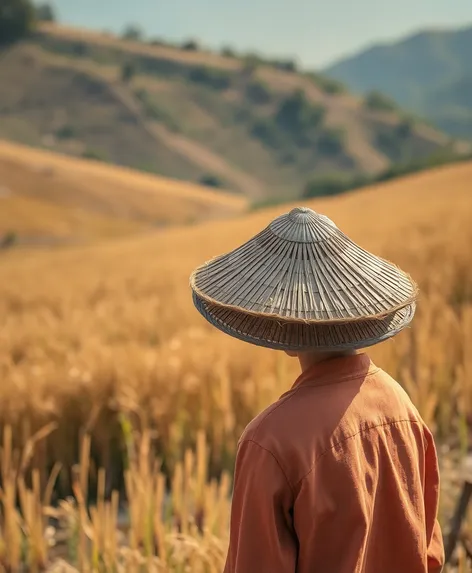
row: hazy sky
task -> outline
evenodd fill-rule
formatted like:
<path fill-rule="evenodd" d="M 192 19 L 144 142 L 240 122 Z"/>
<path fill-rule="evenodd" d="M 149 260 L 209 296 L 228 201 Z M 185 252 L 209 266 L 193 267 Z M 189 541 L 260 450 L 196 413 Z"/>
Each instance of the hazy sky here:
<path fill-rule="evenodd" d="M 472 23 L 472 0 L 99 0 L 52 0 L 61 21 L 69 24 L 120 32 L 127 23 L 138 23 L 147 35 L 178 41 L 191 37 L 196 38 L 209 47 L 231 46 L 241 51 L 255 51 L 269 55 L 295 56 L 304 66 L 321 67 L 340 57 L 379 41 L 395 39 L 424 28 L 460 26 Z"/>

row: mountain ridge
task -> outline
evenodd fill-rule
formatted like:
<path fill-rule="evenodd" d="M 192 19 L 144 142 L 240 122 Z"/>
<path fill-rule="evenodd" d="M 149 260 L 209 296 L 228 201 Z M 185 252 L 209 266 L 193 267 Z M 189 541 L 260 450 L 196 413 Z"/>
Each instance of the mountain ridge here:
<path fill-rule="evenodd" d="M 472 129 L 464 134 L 456 129 L 447 121 L 457 115 L 458 106 L 464 118 L 468 119 L 472 125 L 472 114 L 468 114 L 468 106 L 464 105 L 457 106 L 454 102 L 460 90 L 459 84 L 470 74 L 469 64 L 472 53 L 472 25 L 468 24 L 458 28 L 436 29 L 427 29 L 388 43 L 378 43 L 325 67 L 322 72 L 334 79 L 345 82 L 350 89 L 359 94 L 364 94 L 375 89 L 391 97 L 403 107 L 421 115 L 434 124 L 440 129 L 458 137 L 472 137 Z M 450 96 L 439 102 L 435 100 L 434 94 L 449 91 Z"/>

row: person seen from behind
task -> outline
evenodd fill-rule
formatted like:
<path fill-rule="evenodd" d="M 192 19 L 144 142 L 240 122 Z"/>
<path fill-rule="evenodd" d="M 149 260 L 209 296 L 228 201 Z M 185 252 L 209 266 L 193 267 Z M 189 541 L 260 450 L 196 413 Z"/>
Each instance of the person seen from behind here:
<path fill-rule="evenodd" d="M 413 280 L 394 265 L 362 249 L 345 235 L 329 218 L 301 206 L 273 220 L 266 228 L 241 246 L 202 265 L 190 277 L 194 306 L 214 327 L 242 341 L 285 352 L 299 360 L 301 372 L 292 387 L 247 426 L 238 444 L 231 514 L 230 540 L 224 573 L 440 573 L 444 560 L 443 540 L 437 518 L 439 490 L 438 460 L 433 436 L 400 384 L 371 361 L 365 349 L 396 335 L 411 323 L 415 313 L 418 290 Z"/>

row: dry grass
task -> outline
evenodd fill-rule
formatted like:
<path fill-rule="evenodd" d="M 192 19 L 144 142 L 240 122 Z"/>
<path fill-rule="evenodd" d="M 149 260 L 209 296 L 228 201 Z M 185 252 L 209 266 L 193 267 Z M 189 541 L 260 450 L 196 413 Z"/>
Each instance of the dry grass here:
<path fill-rule="evenodd" d="M 23 448 L 40 429 L 51 423 L 56 429 L 36 442 L 22 464 L 25 482 L 31 484 L 33 494 L 16 479 L 10 479 L 10 488 L 20 487 L 20 499 L 27 499 L 32 522 L 41 518 L 39 495 L 45 493 L 53 461 L 62 463 L 54 494 L 63 497 L 74 492 L 74 503 L 63 505 L 56 511 L 66 511 L 77 537 L 76 548 L 89 565 L 78 566 L 79 570 L 114 571 L 123 566 L 125 555 L 141 554 L 141 570 L 172 571 L 220 571 L 224 553 L 228 505 L 221 501 L 222 513 L 210 521 L 218 524 L 215 531 L 201 525 L 202 490 L 215 508 L 217 485 L 208 481 L 232 469 L 237 439 L 249 419 L 288 388 L 297 372 L 296 364 L 281 354 L 245 345 L 210 329 L 192 307 L 187 277 L 195 265 L 248 239 L 274 216 L 290 207 L 281 207 L 236 220 L 208 223 L 184 229 L 171 229 L 155 236 L 66 251 L 12 254 L 0 259 L 0 421 L 13 427 L 13 446 L 4 430 L 5 449 Z M 472 203 L 470 195 L 472 164 L 459 164 L 339 198 L 310 204 L 330 216 L 360 244 L 399 263 L 419 281 L 422 293 L 418 314 L 412 329 L 373 350 L 372 358 L 404 384 L 438 438 L 464 450 L 469 445 L 468 423 L 472 414 L 472 295 Z M 173 521 L 152 523 L 143 517 L 144 507 L 158 507 L 163 486 L 147 448 L 159 454 L 161 473 L 172 478 Z M 132 525 L 125 545 L 118 558 L 114 523 L 117 501 L 113 489 L 131 494 Z M 85 473 L 89 492 L 100 491 L 95 510 L 87 515 L 84 504 Z M 177 532 L 175 519 L 190 506 L 194 521 L 185 532 Z M 195 502 L 185 504 L 179 492 L 186 488 L 184 473 L 195 486 Z M 13 532 L 2 551 L 17 560 L 18 534 Z M 187 564 L 159 564 L 151 559 L 170 552 Z M 35 529 L 35 553 L 43 560 L 42 523 Z M 19 519 L 15 513 L 6 524 L 4 511 L 0 528 L 18 528 Z M 190 469 L 188 449 L 199 452 L 200 465 Z M 202 457 L 202 436 L 207 436 L 208 458 Z M 82 477 L 73 469 L 82 455 Z M 166 549 L 157 550 L 165 528 Z M 146 454 L 133 453 L 133 444 L 140 444 Z"/>
<path fill-rule="evenodd" d="M 126 169 L 38 150 L 0 140 L 0 232 L 6 228 L 15 230 L 36 232 L 49 230 L 53 236 L 75 235 L 82 232 L 86 235 L 105 236 L 129 233 L 157 225 L 180 224 L 241 213 L 248 205 L 244 198 L 221 191 L 215 191 L 194 184 L 167 179 Z"/>
<path fill-rule="evenodd" d="M 140 103 L 136 99 L 133 91 L 138 85 L 153 86 L 157 82 L 148 76 L 141 76 L 141 82 L 135 82 L 132 87 L 123 85 L 116 81 L 120 73 L 119 66 L 107 67 L 89 60 L 75 60 L 67 57 L 49 53 L 38 47 L 28 46 L 23 46 L 23 53 L 46 67 L 69 72 L 75 70 L 84 74 L 99 84 L 105 85 L 116 104 L 121 105 L 130 115 L 135 117 L 148 136 L 153 140 L 157 156 L 161 153 L 160 145 L 164 147 L 167 151 L 174 152 L 179 156 L 184 158 L 205 173 L 212 173 L 238 190 L 247 198 L 264 195 L 264 190 L 261 181 L 237 167 L 220 154 L 216 153 L 194 140 L 173 132 L 165 127 L 162 123 L 158 125 L 154 122 L 150 122 L 142 113 Z M 202 110 L 185 93 L 184 85 L 168 83 L 175 89 L 171 97 L 173 108 L 180 98 L 186 110 L 177 108 L 174 113 L 175 117 L 179 117 L 181 122 L 194 126 L 197 118 L 202 114 Z M 190 175 L 184 173 L 182 177 L 190 179 Z M 241 200 L 234 205 L 243 205 Z M 193 105 L 194 109 L 193 115 L 190 109 Z"/>
<path fill-rule="evenodd" d="M 49 35 L 69 40 L 80 41 L 94 45 L 99 45 L 122 50 L 133 53 L 178 61 L 195 65 L 206 65 L 227 70 L 237 70 L 241 67 L 241 63 L 237 59 L 225 57 L 208 52 L 196 51 L 187 51 L 167 46 L 158 46 L 148 45 L 142 42 L 124 40 L 114 35 L 91 31 L 87 29 L 44 23 L 40 24 L 40 31 Z"/>
<path fill-rule="evenodd" d="M 63 500 L 53 508 L 51 504 L 51 494 L 59 466 L 54 467 L 43 495 L 40 489 L 40 477 L 37 470 L 33 470 L 31 485 L 26 485 L 24 476 L 25 454 L 18 460 L 13 449 L 11 428 L 5 428 L 3 445 L 0 449 L 2 486 L 0 490 L 0 566 L 2 571 L 39 573 L 46 570 L 52 572 L 138 572 L 169 573 L 189 571 L 197 573 L 216 573 L 221 570 L 225 558 L 230 507 L 229 501 L 230 477 L 226 472 L 219 481 L 206 479 L 207 447 L 203 434 L 198 434 L 196 454 L 188 449 L 182 462 L 177 465 L 172 480 L 172 496 L 167 495 L 165 475 L 160 471 L 160 462 L 151 454 L 152 434 L 144 430 L 139 440 L 130 444 L 130 461 L 125 473 L 127 504 L 124 525 L 122 504 L 117 491 L 106 497 L 106 474 L 101 468 L 98 473 L 96 501 L 91 508 L 87 502 L 89 493 L 88 472 L 90 465 L 90 438 L 87 434 L 82 441 L 79 464 L 75 469 L 73 485 L 74 497 Z M 27 444 L 26 453 L 34 446 Z"/>
<path fill-rule="evenodd" d="M 0 198 L 0 236 L 10 231 L 15 232 L 23 241 L 41 244 L 42 241 L 75 241 L 92 240 L 130 235 L 148 230 L 147 225 L 131 221 L 116 219 L 91 213 L 84 209 L 59 206 L 48 201 L 28 197 L 14 196 Z"/>

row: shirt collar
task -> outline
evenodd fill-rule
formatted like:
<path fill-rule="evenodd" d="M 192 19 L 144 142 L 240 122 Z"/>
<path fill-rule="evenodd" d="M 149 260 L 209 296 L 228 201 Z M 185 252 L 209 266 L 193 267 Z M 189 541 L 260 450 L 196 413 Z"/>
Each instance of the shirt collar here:
<path fill-rule="evenodd" d="M 292 390 L 302 386 L 314 386 L 323 385 L 340 382 L 354 378 L 362 378 L 379 370 L 373 363 L 367 354 L 362 353 L 357 354 L 333 358 L 315 364 L 308 369 L 301 373 L 292 386 Z"/>

